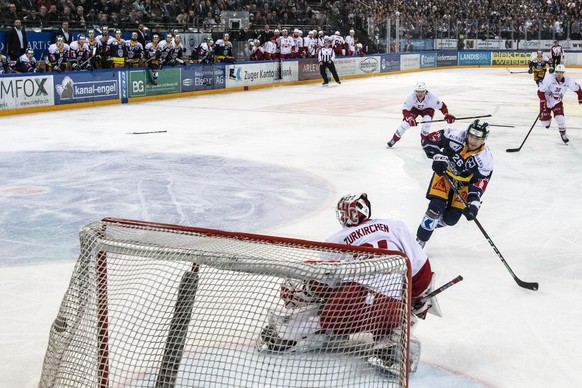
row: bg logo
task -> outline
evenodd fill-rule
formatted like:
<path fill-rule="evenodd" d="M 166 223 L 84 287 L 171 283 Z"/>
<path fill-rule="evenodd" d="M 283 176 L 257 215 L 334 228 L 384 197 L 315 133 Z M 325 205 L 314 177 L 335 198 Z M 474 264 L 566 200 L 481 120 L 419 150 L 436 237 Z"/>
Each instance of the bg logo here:
<path fill-rule="evenodd" d="M 140 80 L 141 81 L 133 81 L 132 84 L 132 91 L 134 94 L 137 93 L 144 93 L 145 91 L 145 87 L 144 82 Z"/>

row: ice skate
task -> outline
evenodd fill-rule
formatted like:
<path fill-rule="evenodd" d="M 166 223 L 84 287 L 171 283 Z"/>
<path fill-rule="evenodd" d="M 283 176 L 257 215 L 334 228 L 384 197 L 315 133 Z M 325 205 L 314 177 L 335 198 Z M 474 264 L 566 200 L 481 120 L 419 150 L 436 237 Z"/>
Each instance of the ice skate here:
<path fill-rule="evenodd" d="M 560 136 L 562 141 L 566 144 L 569 142 L 569 138 L 567 136 L 565 132 L 560 132 Z"/>

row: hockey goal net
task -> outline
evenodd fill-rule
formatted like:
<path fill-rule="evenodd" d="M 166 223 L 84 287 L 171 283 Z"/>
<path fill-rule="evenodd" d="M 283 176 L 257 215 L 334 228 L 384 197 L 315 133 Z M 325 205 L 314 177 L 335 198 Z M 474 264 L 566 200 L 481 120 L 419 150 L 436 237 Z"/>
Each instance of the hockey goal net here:
<path fill-rule="evenodd" d="M 144 222 L 108 218 L 84 227 L 80 233 L 80 255 L 58 313 L 52 325 L 40 383 L 40 387 L 294 387 L 406 387 L 408 383 L 408 351 L 410 322 L 409 263 L 402 253 L 368 248 Z M 376 368 L 366 361 L 375 345 L 373 335 L 365 332 L 351 335 L 337 348 L 323 348 L 307 351 L 261 351 L 256 343 L 273 312 L 285 315 L 287 310 L 279 297 L 282 280 L 337 279 L 372 277 L 378 274 L 391 274 L 389 287 L 400 302 L 398 320 L 392 335 L 392 352 L 398 367 L 391 373 Z"/>

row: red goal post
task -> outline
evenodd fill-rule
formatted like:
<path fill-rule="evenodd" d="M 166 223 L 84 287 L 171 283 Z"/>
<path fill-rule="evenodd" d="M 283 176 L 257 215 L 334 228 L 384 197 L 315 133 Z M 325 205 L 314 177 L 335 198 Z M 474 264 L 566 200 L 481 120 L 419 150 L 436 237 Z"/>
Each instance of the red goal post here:
<path fill-rule="evenodd" d="M 106 218 L 83 228 L 80 233 L 80 254 L 69 285 L 51 329 L 39 387 L 231 387 L 308 387 L 325 386 L 358 387 L 408 387 L 408 352 L 410 321 L 410 294 L 411 274 L 409 260 L 400 252 L 295 239 L 113 218 Z M 304 281 L 312 279 L 350 279 L 391 273 L 389 288 L 400 301 L 396 343 L 400 374 L 392 375 L 379 371 L 365 362 L 373 345 L 370 333 L 351 335 L 346 345 L 333 351 L 324 349 L 307 352 L 260 352 L 255 344 L 273 311 L 286 311 L 280 297 L 280 284 L 285 279 Z"/>

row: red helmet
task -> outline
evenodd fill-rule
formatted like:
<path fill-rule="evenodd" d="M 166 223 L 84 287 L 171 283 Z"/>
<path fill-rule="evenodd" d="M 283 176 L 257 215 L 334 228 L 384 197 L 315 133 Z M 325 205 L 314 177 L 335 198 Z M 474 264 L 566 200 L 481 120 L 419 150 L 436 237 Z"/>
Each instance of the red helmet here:
<path fill-rule="evenodd" d="M 356 226 L 364 222 L 370 218 L 371 214 L 371 205 L 366 193 L 360 193 L 358 194 L 348 194 L 342 197 L 338 202 L 336 208 L 336 216 L 342 227 Z"/>

